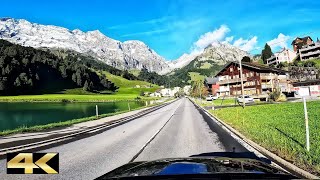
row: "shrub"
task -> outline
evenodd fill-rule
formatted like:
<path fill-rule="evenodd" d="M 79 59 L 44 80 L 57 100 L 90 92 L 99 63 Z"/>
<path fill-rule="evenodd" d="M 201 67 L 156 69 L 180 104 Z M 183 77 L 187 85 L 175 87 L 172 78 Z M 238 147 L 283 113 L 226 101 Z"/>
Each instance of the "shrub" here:
<path fill-rule="evenodd" d="M 70 100 L 66 99 L 61 99 L 62 104 L 63 103 L 67 103 L 72 102 Z"/>
<path fill-rule="evenodd" d="M 278 89 L 275 90 L 269 94 L 269 99 L 271 99 L 271 100 L 279 102 L 280 101 L 285 101 L 287 100 L 285 95 Z"/>
<path fill-rule="evenodd" d="M 142 90 L 140 93 L 140 96 L 144 96 L 145 94 L 144 90 L 143 92 Z"/>

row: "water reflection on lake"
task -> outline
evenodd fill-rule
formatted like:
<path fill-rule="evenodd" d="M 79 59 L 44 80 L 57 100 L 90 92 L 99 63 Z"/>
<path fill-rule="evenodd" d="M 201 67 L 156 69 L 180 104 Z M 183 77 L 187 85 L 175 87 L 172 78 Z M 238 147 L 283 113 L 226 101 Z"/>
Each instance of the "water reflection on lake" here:
<path fill-rule="evenodd" d="M 40 125 L 80 118 L 87 117 L 95 115 L 95 107 L 97 104 L 99 108 L 99 114 L 113 113 L 119 111 L 128 110 L 128 103 L 130 104 L 130 108 L 132 109 L 143 106 L 147 103 L 140 101 L 136 101 L 134 102 L 115 102 L 93 103 L 59 103 L 51 102 L 28 103 L 24 102 L 14 103 L 0 103 L 0 131 L 4 130 L 13 129 L 23 126 L 29 126 Z"/>

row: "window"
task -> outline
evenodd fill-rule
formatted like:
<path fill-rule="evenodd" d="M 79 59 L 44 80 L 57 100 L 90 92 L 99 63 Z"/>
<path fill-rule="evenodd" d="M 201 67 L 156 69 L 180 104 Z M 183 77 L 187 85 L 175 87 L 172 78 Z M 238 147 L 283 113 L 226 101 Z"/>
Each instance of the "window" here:
<path fill-rule="evenodd" d="M 233 72 L 233 68 L 231 66 L 230 71 L 231 72 Z"/>

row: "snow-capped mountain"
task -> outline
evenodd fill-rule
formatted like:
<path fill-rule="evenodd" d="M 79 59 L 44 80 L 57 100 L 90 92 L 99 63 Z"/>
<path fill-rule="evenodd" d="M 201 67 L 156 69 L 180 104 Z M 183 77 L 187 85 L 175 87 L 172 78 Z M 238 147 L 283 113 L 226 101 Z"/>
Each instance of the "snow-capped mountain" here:
<path fill-rule="evenodd" d="M 248 56 L 251 57 L 251 55 L 247 52 L 242 50 L 237 47 L 233 46 L 228 43 L 215 42 L 204 49 L 203 53 L 201 53 L 198 57 L 199 60 L 210 60 L 208 59 L 214 60 L 217 64 L 222 65 L 223 65 L 230 61 L 237 61 L 241 60 L 244 56 Z"/>
<path fill-rule="evenodd" d="M 142 42 L 134 40 L 122 42 L 109 38 L 97 30 L 93 31 L 84 32 L 78 29 L 72 31 L 65 28 L 49 25 L 43 25 L 32 23 L 22 19 L 0 18 L 0 38 L 7 40 L 13 43 L 36 48 L 56 48 L 67 49 L 90 55 L 108 64 L 121 69 L 141 69 L 144 67 L 151 71 L 160 72 L 164 73 L 168 71 L 169 67 L 164 58 L 159 55 Z"/>
<path fill-rule="evenodd" d="M 190 54 L 184 54 L 176 60 L 169 62 L 163 58 L 141 41 L 134 40 L 122 42 L 110 38 L 101 33 L 99 30 L 84 32 L 78 29 L 72 30 L 61 27 L 50 25 L 43 25 L 32 23 L 22 19 L 4 18 L 0 18 L 0 39 L 4 39 L 16 44 L 38 48 L 66 49 L 92 56 L 110 65 L 120 69 L 141 69 L 145 67 L 150 71 L 154 71 L 160 74 L 164 74 L 170 72 L 175 69 L 184 67 L 197 57 L 198 60 L 206 60 L 210 59 L 217 62 L 219 64 L 223 64 L 229 61 L 239 60 L 244 56 L 250 56 L 247 52 L 243 51 L 236 47 L 226 43 L 215 43 L 209 46 L 202 51 L 194 52 Z"/>

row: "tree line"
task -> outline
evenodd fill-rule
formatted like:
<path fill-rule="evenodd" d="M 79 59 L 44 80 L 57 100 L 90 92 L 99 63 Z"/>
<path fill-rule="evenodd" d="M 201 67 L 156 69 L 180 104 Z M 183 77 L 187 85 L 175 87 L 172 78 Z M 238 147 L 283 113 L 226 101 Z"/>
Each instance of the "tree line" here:
<path fill-rule="evenodd" d="M 0 40 L 0 95 L 30 94 L 42 92 L 54 92 L 68 88 L 82 87 L 86 91 L 98 92 L 107 90 L 114 91 L 118 88 L 114 84 L 104 77 L 99 75 L 81 62 L 77 56 L 67 56 L 63 58 L 57 56 L 53 54 L 48 50 L 41 50 L 30 47 L 26 47 L 14 44 L 4 40 Z"/>
<path fill-rule="evenodd" d="M 171 75 L 160 75 L 155 72 L 150 72 L 145 68 L 143 68 L 140 72 L 138 78 L 139 80 L 143 80 L 148 82 L 151 83 L 166 87 L 175 87 L 177 86 L 182 87 L 188 83 L 178 76 L 175 75 L 177 74 Z"/>
<path fill-rule="evenodd" d="M 58 49 L 60 50 L 52 50 L 52 52 L 58 56 L 64 58 L 62 57 L 71 56 L 76 57 L 78 61 L 81 61 L 81 63 L 90 68 L 101 71 L 106 71 L 114 75 L 123 77 L 124 78 L 130 80 L 138 80 L 138 77 L 135 76 L 127 70 L 121 70 L 109 65 L 90 56 L 87 56 L 71 50 L 64 50 Z"/>

